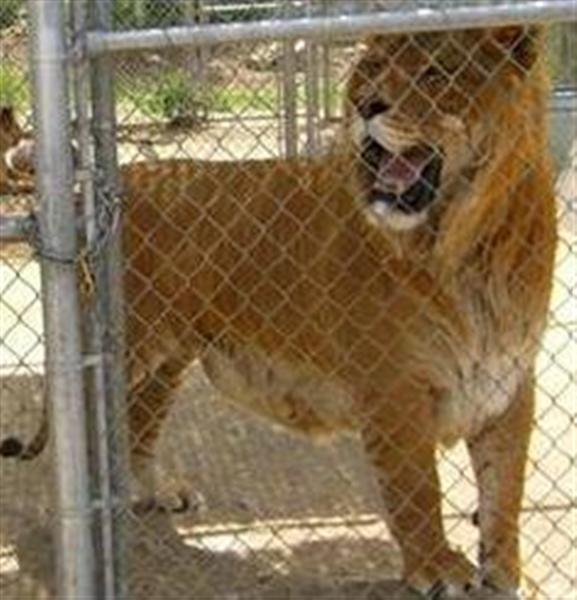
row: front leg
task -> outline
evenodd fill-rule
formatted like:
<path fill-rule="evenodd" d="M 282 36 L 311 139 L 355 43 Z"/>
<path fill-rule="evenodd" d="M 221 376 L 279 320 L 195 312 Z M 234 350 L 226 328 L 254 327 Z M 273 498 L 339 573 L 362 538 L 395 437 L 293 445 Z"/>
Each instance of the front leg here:
<path fill-rule="evenodd" d="M 515 598 L 520 578 L 519 523 L 530 434 L 534 409 L 534 385 L 532 376 L 527 378 L 520 387 L 509 408 L 503 415 L 486 426 L 480 434 L 467 442 L 479 488 L 479 523 L 481 535 L 481 549 L 480 554 L 484 584 Z"/>
<path fill-rule="evenodd" d="M 373 411 L 362 431 L 366 450 L 377 472 L 388 514 L 388 524 L 401 549 L 404 565 L 404 579 L 412 587 L 432 598 L 461 597 L 475 586 L 478 580 L 477 571 L 462 554 L 450 548 L 443 529 L 441 507 L 441 493 L 435 458 L 436 440 L 431 398 L 420 390 L 408 389 L 396 394 L 383 405 L 380 398 L 369 404 Z M 381 405 L 375 414 L 374 410 L 380 401 Z"/>

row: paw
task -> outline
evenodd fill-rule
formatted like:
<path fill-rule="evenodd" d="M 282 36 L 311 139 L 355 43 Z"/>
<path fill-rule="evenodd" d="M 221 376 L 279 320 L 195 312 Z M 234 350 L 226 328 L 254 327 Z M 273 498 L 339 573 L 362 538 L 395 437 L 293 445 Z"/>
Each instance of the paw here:
<path fill-rule="evenodd" d="M 472 584 L 468 584 L 462 585 L 453 583 L 449 583 L 439 580 L 427 590 L 420 590 L 422 596 L 427 600 L 473 600 L 475 597 L 475 591 L 478 589 Z"/>
<path fill-rule="evenodd" d="M 171 514 L 181 514 L 189 511 L 191 503 L 189 497 L 185 494 L 180 492 L 171 497 L 161 498 L 154 496 L 139 499 L 132 502 L 132 510 L 136 515 L 141 516 L 152 513 Z"/>
<path fill-rule="evenodd" d="M 473 600 L 523 600 L 523 595 L 515 589 L 505 589 L 499 588 L 491 584 L 484 582 L 481 587 L 472 597 Z"/>
<path fill-rule="evenodd" d="M 172 483 L 167 494 L 164 489 L 159 493 L 158 488 L 153 455 L 142 454 L 132 456 L 131 507 L 136 515 L 155 514 L 174 515 L 186 513 L 200 513 L 206 505 L 204 498 L 199 494 L 191 494 L 187 489 L 181 488 L 175 491 Z"/>
<path fill-rule="evenodd" d="M 163 496 L 153 495 L 138 499 L 132 502 L 132 510 L 136 515 L 141 516 L 153 514 L 170 514 L 174 515 L 183 514 L 196 514 L 201 513 L 205 505 L 204 498 L 198 494 L 192 495 L 184 490 L 180 490 L 173 494 Z"/>
<path fill-rule="evenodd" d="M 498 589 L 492 586 L 484 585 L 479 586 L 471 583 L 463 585 L 448 583 L 440 580 L 427 590 L 420 590 L 422 596 L 428 600 L 523 600 L 521 595 L 515 590 L 504 590 Z"/>
<path fill-rule="evenodd" d="M 407 578 L 408 584 L 428 600 L 463 600 L 473 598 L 472 594 L 481 587 L 479 570 L 460 553 L 447 549 L 430 558 L 417 570 L 411 573 Z"/>

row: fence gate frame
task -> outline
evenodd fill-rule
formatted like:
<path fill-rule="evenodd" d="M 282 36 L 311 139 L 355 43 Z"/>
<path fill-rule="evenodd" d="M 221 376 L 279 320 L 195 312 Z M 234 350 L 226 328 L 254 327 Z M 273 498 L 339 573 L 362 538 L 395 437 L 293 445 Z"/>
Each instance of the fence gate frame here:
<path fill-rule="evenodd" d="M 172 47 L 201 47 L 224 43 L 281 40 L 287 43 L 303 38 L 308 43 L 327 44 L 330 39 L 380 32 L 411 32 L 539 22 L 577 22 L 574 0 L 518 1 L 507 4 L 454 8 L 409 9 L 390 12 L 263 21 L 228 25 L 194 24 L 178 27 L 132 31 L 112 31 L 112 0 L 28 0 L 31 24 L 34 112 L 37 153 L 37 189 L 41 208 L 37 220 L 36 250 L 41 264 L 43 309 L 46 332 L 46 379 L 55 442 L 54 458 L 57 486 L 57 595 L 62 598 L 123 598 L 127 596 L 124 566 L 126 535 L 122 512 L 126 504 L 126 444 L 118 434 L 118 421 L 124 396 L 122 294 L 119 193 L 116 148 L 114 87 L 114 54 L 121 52 Z M 2 240 L 28 239 L 34 218 L 5 219 L 0 226 Z M 73 125 L 79 152 L 74 157 L 71 144 Z M 79 197 L 84 217 L 79 224 L 77 206 Z"/>
<path fill-rule="evenodd" d="M 32 2 L 30 6 L 34 103 L 34 115 L 37 149 L 37 188 L 42 209 L 39 216 L 39 253 L 41 266 L 42 296 L 46 336 L 46 386 L 54 432 L 54 468 L 56 473 L 58 534 L 57 585 L 61 597 L 95 597 L 95 561 L 92 525 L 92 505 L 89 479 L 85 392 L 83 382 L 84 365 L 82 352 L 80 299 L 76 282 L 76 267 L 78 252 L 73 191 L 73 159 L 70 144 L 70 122 L 68 84 L 68 54 L 63 25 L 64 4 L 60 2 Z"/>

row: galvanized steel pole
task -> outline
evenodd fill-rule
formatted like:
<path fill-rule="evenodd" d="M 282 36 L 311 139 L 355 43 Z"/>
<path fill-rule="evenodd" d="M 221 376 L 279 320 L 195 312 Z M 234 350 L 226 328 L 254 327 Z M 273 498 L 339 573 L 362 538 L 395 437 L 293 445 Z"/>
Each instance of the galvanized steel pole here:
<path fill-rule="evenodd" d="M 60 0 L 33 0 L 29 5 L 33 26 L 32 45 L 32 60 L 34 71 L 34 107 L 37 142 L 37 188 L 42 208 L 39 215 L 42 292 L 46 339 L 46 376 L 53 428 L 57 494 L 58 552 L 58 597 L 65 599 L 95 599 L 94 548 L 92 530 L 92 511 L 88 465 L 86 421 L 79 304 L 77 280 L 77 235 L 73 191 L 73 166 L 69 130 L 70 122 L 67 71 L 68 53 L 65 38 L 64 2 Z"/>
<path fill-rule="evenodd" d="M 0 219 L 0 242 L 11 243 L 25 243 L 29 241 L 34 227 L 34 220 L 29 216 L 16 216 L 12 217 L 8 216 L 2 216 Z"/>
<path fill-rule="evenodd" d="M 98 212 L 108 214 L 107 231 L 101 233 L 101 244 L 104 244 L 95 260 L 95 272 L 97 296 L 96 303 L 101 336 L 100 340 L 105 378 L 104 398 L 97 398 L 96 419 L 98 434 L 97 450 L 100 460 L 100 491 L 103 502 L 102 511 L 102 539 L 105 561 L 103 573 L 107 600 L 119 599 L 127 597 L 126 560 L 126 531 L 128 523 L 124 512 L 128 499 L 129 467 L 126 428 L 120 426 L 126 408 L 124 337 L 123 260 L 121 242 L 120 185 L 118 168 L 114 82 L 114 57 L 102 56 L 91 61 L 91 74 L 92 130 L 94 138 L 95 180 L 95 205 Z M 101 30 L 109 30 L 112 26 L 113 0 L 92 0 L 89 22 L 91 27 Z"/>
<path fill-rule="evenodd" d="M 305 48 L 306 58 L 306 63 L 304 71 L 305 87 L 306 146 L 307 154 L 314 155 L 318 150 L 319 139 L 320 135 L 319 126 L 319 63 L 319 45 L 313 40 L 307 40 Z M 314 13 L 314 7 L 311 0 L 306 5 L 307 12 L 307 16 L 312 17 Z"/>
<path fill-rule="evenodd" d="M 284 137 L 284 155 L 289 158 L 297 156 L 299 149 L 298 116 L 298 94 L 297 71 L 297 57 L 295 44 L 295 40 L 286 40 L 282 45 L 282 105 Z M 292 6 L 288 3 L 280 8 L 283 19 L 291 19 Z"/>

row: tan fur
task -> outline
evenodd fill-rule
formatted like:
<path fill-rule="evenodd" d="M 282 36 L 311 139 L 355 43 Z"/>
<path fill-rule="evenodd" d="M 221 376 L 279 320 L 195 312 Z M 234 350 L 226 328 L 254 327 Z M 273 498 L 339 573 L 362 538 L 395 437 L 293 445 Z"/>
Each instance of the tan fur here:
<path fill-rule="evenodd" d="M 468 441 L 477 470 L 481 490 L 482 576 L 485 583 L 507 591 L 517 587 L 519 578 L 517 523 L 530 425 L 533 363 L 544 325 L 550 289 L 555 238 L 554 205 L 545 126 L 547 83 L 539 57 L 539 31 L 511 27 L 491 32 L 461 32 L 451 38 L 470 51 L 471 62 L 455 66 L 452 82 L 425 81 L 421 90 L 413 82 L 432 55 L 449 63 L 455 51 L 442 49 L 446 34 L 417 36 L 422 48 L 402 36 L 372 38 L 349 81 L 349 124 L 353 127 L 355 107 L 374 94 L 393 105 L 386 118 L 424 141 L 445 144 L 449 174 L 453 163 L 458 177 L 449 182 L 427 225 L 406 233 L 391 232 L 368 217 L 358 173 L 358 154 L 347 133 L 340 152 L 317 160 L 272 161 L 225 164 L 178 162 L 125 167 L 128 328 L 132 390 L 130 417 L 135 462 L 152 453 L 160 425 L 169 408 L 171 393 L 190 361 L 199 356 L 214 382 L 234 399 L 261 414 L 308 433 L 331 432 L 345 426 L 359 429 L 380 479 L 392 529 L 402 549 L 407 580 L 422 590 L 441 580 L 451 589 L 464 586 L 475 572 L 462 556 L 450 550 L 443 533 L 434 452 L 438 442 L 451 443 L 460 436 Z M 458 166 L 459 155 L 468 157 L 466 165 Z"/>
<path fill-rule="evenodd" d="M 359 430 L 382 487 L 390 526 L 402 550 L 406 580 L 423 591 L 442 581 L 448 591 L 460 591 L 479 577 L 475 568 L 449 546 L 442 527 L 441 496 L 435 462 L 436 445 L 466 439 L 480 484 L 481 578 L 484 584 L 513 595 L 519 583 L 518 521 L 533 403 L 533 364 L 545 322 L 551 284 L 555 236 L 554 199 L 547 145 L 546 114 L 548 91 L 541 55 L 541 30 L 511 27 L 494 30 L 408 36 L 375 37 L 368 42 L 349 79 L 345 136 L 333 154 L 322 158 L 218 163 L 183 161 L 134 164 L 124 168 L 127 336 L 130 391 L 129 417 L 134 467 L 145 484 L 152 483 L 151 462 L 160 428 L 176 389 L 192 361 L 200 359 L 213 382 L 235 401 L 257 413 L 309 434 L 331 433 L 347 427 Z M 360 106 L 375 96 L 392 107 L 375 128 L 444 147 L 445 165 L 440 197 L 423 224 L 404 232 L 388 229 L 366 204 L 367 181 L 354 140 Z M 432 64 L 438 70 L 430 77 L 422 75 Z"/>
<path fill-rule="evenodd" d="M 33 176 L 33 159 L 31 154 L 32 142 L 26 135 L 16 120 L 12 107 L 0 107 L 0 194 L 25 194 L 32 193 L 34 189 Z"/>

